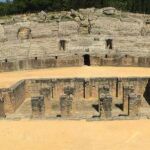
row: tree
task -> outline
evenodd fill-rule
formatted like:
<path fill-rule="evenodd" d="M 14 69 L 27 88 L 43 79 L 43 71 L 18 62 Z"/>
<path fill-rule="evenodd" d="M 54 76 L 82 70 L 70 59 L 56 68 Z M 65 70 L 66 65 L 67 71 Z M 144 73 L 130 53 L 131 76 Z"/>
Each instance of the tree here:
<path fill-rule="evenodd" d="M 106 7 L 110 7 L 108 6 L 114 7 L 118 9 L 127 11 L 145 13 L 150 13 L 150 0 L 13 0 L 13 2 L 9 0 L 7 0 L 6 3 L 0 3 L 0 15 L 12 14 L 29 12 L 33 12 L 43 10 L 48 10 L 46 11 L 52 10 L 50 11 L 62 10 L 66 10 L 83 8 L 94 7 L 99 8 Z"/>

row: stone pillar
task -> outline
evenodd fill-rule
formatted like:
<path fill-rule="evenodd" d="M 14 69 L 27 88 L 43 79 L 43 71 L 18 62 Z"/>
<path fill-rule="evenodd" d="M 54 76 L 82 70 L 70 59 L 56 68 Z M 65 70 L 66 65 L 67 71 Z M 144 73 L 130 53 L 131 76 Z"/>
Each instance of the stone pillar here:
<path fill-rule="evenodd" d="M 84 87 L 85 85 L 84 89 L 85 87 L 84 91 L 85 89 L 84 93 L 85 91 L 85 98 L 86 100 L 90 99 L 90 90 L 91 84 L 90 86 L 90 81 L 85 79 Z"/>
<path fill-rule="evenodd" d="M 61 113 L 61 117 L 64 117 L 71 116 L 72 112 L 72 104 L 73 98 L 66 95 L 62 95 L 60 98 L 60 105 Z"/>
<path fill-rule="evenodd" d="M 141 96 L 137 95 L 134 93 L 130 93 L 128 97 L 129 103 L 129 111 L 128 115 L 132 117 L 138 116 L 139 115 L 139 111 L 141 104 Z"/>
<path fill-rule="evenodd" d="M 64 88 L 64 94 L 66 94 L 68 96 L 73 95 L 75 90 L 73 89 L 75 88 L 71 87 L 68 86 Z"/>
<path fill-rule="evenodd" d="M 43 117 L 45 112 L 45 111 L 44 96 L 40 96 L 36 97 L 32 97 L 31 101 L 32 109 L 32 117 L 39 118 L 39 117 Z"/>
<path fill-rule="evenodd" d="M 129 107 L 128 109 L 129 104 L 128 97 L 130 93 L 134 92 L 134 90 L 133 86 L 124 86 L 123 89 L 123 110 L 126 115 L 128 115 Z"/>
<path fill-rule="evenodd" d="M 60 98 L 60 103 L 61 115 L 62 117 L 71 116 L 72 114 L 72 104 L 73 100 L 74 88 L 67 86 L 69 87 L 65 87 L 64 90 L 64 96 L 63 94 Z"/>
<path fill-rule="evenodd" d="M 75 82 L 75 87 L 74 100 L 82 100 L 84 97 L 84 80 L 82 79 L 76 79 Z"/>
<path fill-rule="evenodd" d="M 0 118 L 5 118 L 6 117 L 4 107 L 4 99 L 2 98 L 0 98 Z"/>
<path fill-rule="evenodd" d="M 50 116 L 51 112 L 51 89 L 49 88 L 42 88 L 40 92 L 40 94 L 44 96 L 45 112 L 45 116 L 47 117 Z"/>
<path fill-rule="evenodd" d="M 121 79 L 119 77 L 116 84 L 118 85 L 116 85 L 117 87 L 117 94 L 116 94 L 118 98 L 118 100 L 122 100 L 123 94 L 123 83 Z"/>
<path fill-rule="evenodd" d="M 107 118 L 105 119 L 110 118 L 111 118 L 112 114 L 112 96 L 109 94 L 101 94 L 101 96 L 99 102 L 100 116 L 102 118 Z"/>
<path fill-rule="evenodd" d="M 112 115 L 111 111 L 112 113 L 112 96 L 110 94 L 110 90 L 108 85 L 104 85 L 100 87 L 99 90 L 99 109 L 100 117 L 103 118 L 111 118 Z"/>
<path fill-rule="evenodd" d="M 103 85 L 101 87 L 100 85 L 99 91 L 98 93 L 100 94 L 98 94 L 100 99 L 101 94 L 109 94 L 110 92 L 109 85 Z"/>

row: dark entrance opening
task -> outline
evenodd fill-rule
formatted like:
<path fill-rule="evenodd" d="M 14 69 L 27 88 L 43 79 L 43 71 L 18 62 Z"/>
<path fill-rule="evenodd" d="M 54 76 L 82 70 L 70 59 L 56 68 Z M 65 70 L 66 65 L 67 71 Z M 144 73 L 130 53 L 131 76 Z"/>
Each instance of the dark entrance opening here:
<path fill-rule="evenodd" d="M 7 61 L 9 60 L 5 59 L 5 63 L 9 62 Z"/>
<path fill-rule="evenodd" d="M 149 79 L 145 89 L 144 96 L 145 99 L 150 106 L 150 79 Z"/>
<path fill-rule="evenodd" d="M 112 39 L 107 39 L 106 42 L 106 47 L 109 49 L 113 49 Z"/>
<path fill-rule="evenodd" d="M 64 40 L 60 40 L 60 50 L 64 50 L 65 52 L 66 46 L 66 41 Z"/>
<path fill-rule="evenodd" d="M 90 63 L 90 55 L 86 54 L 83 56 L 84 60 L 84 65 L 88 66 L 92 65 Z"/>

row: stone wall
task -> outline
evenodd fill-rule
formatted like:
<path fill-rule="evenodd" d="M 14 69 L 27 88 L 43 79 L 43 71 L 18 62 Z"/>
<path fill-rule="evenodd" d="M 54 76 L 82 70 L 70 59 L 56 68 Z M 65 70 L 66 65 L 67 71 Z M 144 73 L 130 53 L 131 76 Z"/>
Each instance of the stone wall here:
<path fill-rule="evenodd" d="M 128 13 L 122 12 L 116 10 L 114 14 L 108 15 L 101 9 L 91 8 L 93 9 L 82 9 L 78 11 L 73 10 L 60 12 L 49 12 L 41 18 L 40 13 L 36 14 L 28 14 L 6 17 L 7 19 L 0 19 L 0 71 L 8 71 L 24 69 L 44 68 L 62 66 L 78 66 L 83 65 L 82 56 L 86 54 L 91 55 L 91 65 L 136 66 L 142 66 L 146 67 L 149 66 L 150 51 L 149 46 L 150 48 L 150 26 L 146 21 L 149 15 Z M 35 57 L 38 61 L 34 62 Z M 58 58 L 56 62 L 55 58 Z"/>
<path fill-rule="evenodd" d="M 26 98 L 26 89 L 25 85 L 26 85 L 25 81 L 21 81 L 17 83 L 13 86 L 8 89 L 2 89 L 1 92 L 1 96 L 4 100 L 4 107 L 5 113 L 14 113 L 19 106 L 23 103 Z"/>
<path fill-rule="evenodd" d="M 60 54 L 54 55 L 50 57 L 45 57 L 44 59 L 40 57 L 36 57 L 29 59 L 17 60 L 15 61 L 7 59 L 0 61 L 0 72 L 6 72 L 20 70 L 39 69 L 46 68 L 65 67 L 84 66 L 82 65 L 95 66 L 126 66 L 145 67 L 150 67 L 150 58 L 146 57 L 132 57 L 128 55 L 119 56 L 115 56 L 110 54 L 105 54 L 107 55 L 100 56 L 97 54 L 92 54 L 86 53 L 84 54 L 78 54 L 70 55 L 66 54 L 65 56 Z M 89 56 L 85 58 L 84 57 L 85 55 Z M 86 62 L 88 61 L 89 63 L 87 64 Z"/>
<path fill-rule="evenodd" d="M 143 116 L 149 116 L 149 102 L 150 104 L 149 89 L 150 85 L 149 84 L 150 78 L 86 78 L 67 78 L 65 79 L 35 79 L 30 80 L 22 81 L 18 83 L 14 86 L 8 89 L 1 89 L 1 96 L 4 102 L 4 114 L 13 114 L 19 109 L 21 105 L 25 105 L 23 109 L 28 109 L 24 103 L 26 99 L 31 99 L 31 103 L 33 107 L 31 111 L 33 111 L 33 117 L 39 117 L 37 116 L 49 118 L 54 117 L 84 118 L 88 119 L 93 118 L 108 119 L 123 118 L 120 116 L 126 116 L 129 118 L 133 118 Z M 40 97 L 43 97 L 42 102 L 43 103 L 39 102 Z M 23 113 L 30 112 L 30 110 L 27 110 Z"/>

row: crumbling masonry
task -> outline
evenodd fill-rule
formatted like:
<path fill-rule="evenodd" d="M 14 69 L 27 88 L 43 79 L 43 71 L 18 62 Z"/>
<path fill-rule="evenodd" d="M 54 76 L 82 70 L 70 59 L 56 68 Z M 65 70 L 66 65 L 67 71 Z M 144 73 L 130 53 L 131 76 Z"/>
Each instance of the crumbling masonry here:
<path fill-rule="evenodd" d="M 31 69 L 71 66 L 84 66 L 82 65 L 94 66 L 150 66 L 150 20 L 150 16 L 148 15 L 127 13 L 118 11 L 114 8 L 107 8 L 99 9 L 92 8 L 88 9 L 79 9 L 79 11 L 72 10 L 70 11 L 44 13 L 43 11 L 37 14 L 31 14 L 12 16 L 5 19 L 0 18 L 0 71 L 7 71 Z"/>
<path fill-rule="evenodd" d="M 1 89 L 0 115 L 3 118 L 9 119 L 20 118 L 42 118 L 49 119 L 53 118 L 58 119 L 66 118 L 75 119 L 93 119 L 99 120 L 114 119 L 127 119 L 150 118 L 150 113 L 149 106 L 150 98 L 147 96 L 149 92 L 149 84 L 150 78 L 87 78 L 70 78 L 66 79 L 33 79 L 29 80 L 21 81 L 16 84 L 8 89 Z"/>
<path fill-rule="evenodd" d="M 43 11 L 37 14 L 30 14 L 13 16 L 0 18 L 0 72 L 30 69 L 35 69 L 56 67 L 90 66 L 119 66 L 150 67 L 150 15 L 128 13 L 119 11 L 114 8 L 104 8 L 102 9 L 90 8 L 88 9 L 83 9 L 67 11 L 46 13 Z M 68 119 L 89 119 L 96 120 L 127 119 L 150 118 L 150 78 L 119 78 L 115 78 L 79 78 L 57 79 L 31 79 L 20 81 L 11 87 L 6 89 L 0 89 L 0 117 L 8 119 L 23 118 Z"/>

